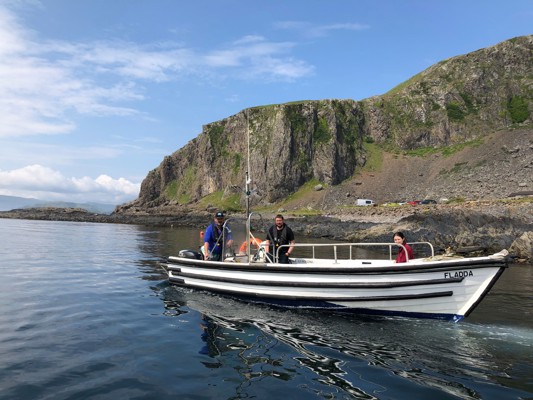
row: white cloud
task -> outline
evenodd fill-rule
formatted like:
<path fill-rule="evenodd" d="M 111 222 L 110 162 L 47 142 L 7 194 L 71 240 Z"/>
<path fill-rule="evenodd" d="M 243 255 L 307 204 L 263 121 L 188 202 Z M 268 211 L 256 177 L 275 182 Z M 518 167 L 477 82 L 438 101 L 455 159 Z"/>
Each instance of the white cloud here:
<path fill-rule="evenodd" d="M 2 58 L 7 57 L 20 51 L 24 50 L 26 40 L 27 32 L 18 24 L 14 15 L 0 5 L 0 55 Z"/>
<path fill-rule="evenodd" d="M 77 114 L 96 115 L 132 115 L 138 113 L 135 109 L 114 104 L 116 102 L 143 100 L 143 96 L 137 92 L 137 88 L 132 82 L 117 82 L 108 87 L 96 84 L 86 77 L 82 77 L 80 69 L 66 67 L 60 61 L 46 58 L 47 54 L 41 53 L 38 58 L 23 50 L 14 53 L 11 47 L 6 48 L 0 44 L 0 54 L 3 55 L 0 62 L 0 121 L 0 137 L 52 134 L 62 134 L 72 132 L 76 127 L 67 115 L 74 110 Z M 0 25 L 0 43 L 4 43 L 10 35 L 6 34 L 6 28 Z M 33 47 L 32 43 L 26 42 L 26 49 Z"/>
<path fill-rule="evenodd" d="M 326 25 L 315 25 L 311 23 L 303 21 L 281 21 L 274 24 L 274 28 L 284 30 L 292 30 L 297 32 L 306 37 L 323 37 L 328 36 L 331 31 L 359 31 L 369 29 L 369 25 L 354 23 L 338 23 Z"/>
<path fill-rule="evenodd" d="M 12 137 L 34 135 L 65 134 L 76 130 L 76 124 L 70 114 L 97 116 L 128 116 L 140 114 L 137 109 L 123 105 L 128 102 L 144 100 L 143 89 L 133 79 L 143 79 L 157 82 L 170 79 L 166 71 L 177 71 L 181 66 L 180 61 L 184 56 L 174 49 L 169 51 L 157 49 L 153 51 L 143 49 L 132 43 L 115 42 L 71 43 L 59 41 L 44 41 L 18 23 L 14 15 L 0 5 L 0 121 L 0 137 Z"/>
<path fill-rule="evenodd" d="M 235 41 L 234 40 L 234 45 L 242 45 L 251 43 L 260 42 L 264 41 L 266 39 L 262 36 L 258 35 L 247 35 L 243 37 Z"/>
<path fill-rule="evenodd" d="M 204 57 L 205 64 L 211 67 L 224 68 L 232 67 L 239 72 L 240 78 L 251 79 L 266 78 L 272 81 L 278 81 L 280 80 L 289 81 L 312 75 L 314 70 L 313 66 L 302 60 L 296 60 L 288 56 L 293 48 L 296 47 L 296 43 L 288 42 L 271 42 L 260 36 L 245 36 L 232 44 L 228 49 L 212 51 Z"/>
<path fill-rule="evenodd" d="M 69 67 L 86 68 L 95 68 L 95 72 L 103 74 L 114 74 L 120 77 L 138 79 L 157 82 L 163 82 L 173 79 L 175 73 L 192 69 L 195 64 L 195 56 L 190 50 L 178 47 L 174 44 L 141 46 L 135 43 L 116 40 L 111 40 L 81 44 L 74 46 L 65 46 L 61 43 L 50 43 L 48 47 L 49 52 L 60 51 L 69 56 Z"/>
<path fill-rule="evenodd" d="M 236 103 L 240 101 L 241 100 L 239 95 L 237 94 L 233 94 L 233 95 L 226 97 L 224 100 L 229 103 Z"/>
<path fill-rule="evenodd" d="M 45 200 L 57 200 L 91 202 L 119 204 L 135 199 L 139 195 L 140 183 L 131 182 L 124 178 L 115 179 L 107 175 L 100 175 L 95 179 L 88 177 L 77 178 L 73 177 L 66 177 L 59 172 L 41 165 L 36 164 L 9 171 L 0 171 L 0 194 L 7 195 L 38 198 Z"/>
<path fill-rule="evenodd" d="M 314 68 L 303 60 L 295 59 L 289 55 L 297 44 L 288 42 L 273 42 L 257 35 L 245 36 L 226 47 L 208 51 L 202 54 L 175 43 L 155 43 L 142 46 L 136 43 L 118 40 L 79 43 L 41 39 L 38 34 L 24 27 L 9 9 L 0 5 L 0 122 L 0 137 L 62 134 L 75 132 L 77 115 L 102 116 L 130 116 L 140 114 L 136 107 L 126 105 L 132 102 L 143 102 L 146 84 L 166 82 L 185 76 L 193 75 L 200 79 L 221 73 L 234 79 L 295 80 L 312 74 Z M 349 29 L 347 25 L 322 29 Z M 265 64 L 275 68 L 264 68 Z"/>
<path fill-rule="evenodd" d="M 262 59 L 254 65 L 254 68 L 249 73 L 252 77 L 261 75 L 266 76 L 270 75 L 270 77 L 278 76 L 282 76 L 289 80 L 295 80 L 304 75 L 311 75 L 315 68 L 298 60 L 282 60 L 267 57 Z"/>

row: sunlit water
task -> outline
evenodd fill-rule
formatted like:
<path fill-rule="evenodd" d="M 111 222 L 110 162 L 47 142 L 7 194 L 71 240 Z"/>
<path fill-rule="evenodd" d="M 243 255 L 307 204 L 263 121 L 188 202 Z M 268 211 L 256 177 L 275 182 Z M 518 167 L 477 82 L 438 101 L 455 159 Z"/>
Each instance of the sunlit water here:
<path fill-rule="evenodd" d="M 469 318 L 459 323 L 419 319 L 370 317 L 278 309 L 245 303 L 216 295 L 169 286 L 159 265 L 160 260 L 182 248 L 194 248 L 200 243 L 197 229 L 169 228 L 164 229 L 125 225 L 13 220 L 0 220 L 0 399 L 239 399 L 243 398 L 326 399 L 533 399 L 533 266 L 513 265 Z"/>

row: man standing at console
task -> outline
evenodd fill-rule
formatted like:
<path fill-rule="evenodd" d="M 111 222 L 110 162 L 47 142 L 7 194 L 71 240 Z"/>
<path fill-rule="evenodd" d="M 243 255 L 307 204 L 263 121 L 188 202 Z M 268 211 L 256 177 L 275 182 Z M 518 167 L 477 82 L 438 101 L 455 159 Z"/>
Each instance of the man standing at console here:
<path fill-rule="evenodd" d="M 294 234 L 291 228 L 285 224 L 284 217 L 279 213 L 275 218 L 275 224 L 269 228 L 266 244 L 269 248 L 269 251 L 275 258 L 276 254 L 279 258 L 277 263 L 288 264 L 290 263 L 289 258 L 293 250 L 295 242 Z M 283 245 L 290 245 L 290 247 L 284 247 L 278 252 L 279 247 Z"/>

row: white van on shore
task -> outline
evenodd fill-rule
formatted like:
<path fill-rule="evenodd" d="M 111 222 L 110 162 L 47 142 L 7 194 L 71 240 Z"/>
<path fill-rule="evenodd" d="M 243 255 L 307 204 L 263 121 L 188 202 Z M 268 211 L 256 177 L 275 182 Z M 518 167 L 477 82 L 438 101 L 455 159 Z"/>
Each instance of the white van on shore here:
<path fill-rule="evenodd" d="M 369 199 L 357 199 L 357 206 L 371 206 L 375 204 L 373 200 Z"/>

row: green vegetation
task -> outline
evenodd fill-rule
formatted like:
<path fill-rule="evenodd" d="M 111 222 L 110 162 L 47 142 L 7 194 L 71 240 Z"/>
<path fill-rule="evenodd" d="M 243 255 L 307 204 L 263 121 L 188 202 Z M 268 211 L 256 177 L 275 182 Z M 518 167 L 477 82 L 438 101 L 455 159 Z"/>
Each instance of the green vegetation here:
<path fill-rule="evenodd" d="M 322 117 L 319 117 L 317 125 L 315 130 L 313 133 L 313 141 L 314 145 L 325 143 L 329 142 L 331 139 L 331 134 L 329 129 L 328 124 L 326 119 Z"/>
<path fill-rule="evenodd" d="M 430 117 L 429 113 L 425 112 L 425 117 L 423 118 L 418 114 L 420 110 L 425 110 L 430 104 L 426 104 L 426 99 L 419 95 L 417 96 L 391 97 L 383 103 L 384 114 L 390 116 L 391 128 L 392 129 L 397 132 L 406 131 L 419 128 L 424 129 L 430 128 L 434 125 L 434 121 Z"/>
<path fill-rule="evenodd" d="M 510 199 L 508 201 L 520 203 L 533 203 L 533 197 L 529 196 L 527 197 L 521 197 Z"/>
<path fill-rule="evenodd" d="M 453 165 L 455 166 L 450 169 L 451 170 L 444 169 L 439 172 L 439 175 L 449 175 L 456 174 L 460 172 L 465 169 L 465 168 L 468 164 L 468 162 L 460 162 Z"/>
<path fill-rule="evenodd" d="M 233 193 L 228 196 L 224 197 L 224 191 L 216 191 L 206 196 L 199 201 L 199 204 L 206 207 L 209 205 L 216 207 L 220 209 L 232 212 L 242 212 L 243 209 L 240 203 L 240 193 Z"/>
<path fill-rule="evenodd" d="M 301 200 L 307 200 L 314 191 L 316 186 L 321 184 L 325 187 L 327 185 L 320 183 L 317 178 L 313 178 L 301 186 L 300 187 L 297 192 L 291 194 L 285 199 L 279 203 L 273 208 L 271 207 L 270 212 L 281 207 L 286 207 L 293 202 L 297 202 Z M 295 210 L 291 210 L 291 214 L 294 215 L 304 216 L 321 215 L 322 211 L 309 207 L 299 209 Z"/>
<path fill-rule="evenodd" d="M 337 119 L 337 128 L 340 134 L 344 139 L 344 143 L 349 146 L 354 153 L 357 151 L 357 145 L 360 139 L 360 127 L 363 123 L 363 113 L 356 113 L 354 114 L 350 104 L 342 101 L 333 101 L 332 104 L 336 119 Z"/>
<path fill-rule="evenodd" d="M 178 182 L 175 180 L 173 181 L 165 187 L 164 193 L 166 198 L 171 199 L 176 199 L 178 195 L 177 196 L 178 188 Z"/>
<path fill-rule="evenodd" d="M 426 157 L 432 154 L 440 153 L 444 156 L 449 156 L 463 150 L 468 147 L 475 147 L 479 146 L 483 144 L 483 138 L 478 138 L 464 143 L 459 143 L 449 146 L 437 148 L 433 147 L 427 147 L 419 148 L 407 151 L 406 154 L 410 156 Z"/>
<path fill-rule="evenodd" d="M 185 204 L 191 201 L 191 196 L 181 190 L 183 185 L 178 184 L 177 180 L 173 180 L 164 190 L 164 195 L 167 199 L 172 200 L 176 200 L 180 204 Z"/>
<path fill-rule="evenodd" d="M 392 96 L 402 91 L 406 88 L 415 84 L 415 83 L 424 79 L 422 73 L 420 73 L 416 75 L 407 80 L 402 83 L 401 83 L 389 91 L 384 95 L 388 96 Z"/>
<path fill-rule="evenodd" d="M 290 213 L 295 216 L 311 216 L 322 215 L 323 213 L 322 211 L 307 207 L 308 208 L 304 208 L 290 211 L 292 212 Z"/>
<path fill-rule="evenodd" d="M 308 194 L 313 192 L 315 186 L 321 184 L 316 178 L 313 178 L 307 182 L 298 189 L 298 191 L 288 196 L 283 202 L 283 204 L 302 199 L 302 198 L 306 198 Z"/>
<path fill-rule="evenodd" d="M 406 155 L 411 156 L 415 156 L 424 158 L 425 157 L 439 152 L 441 149 L 433 147 L 421 147 L 419 148 L 418 148 L 406 151 Z"/>
<path fill-rule="evenodd" d="M 303 169 L 307 167 L 310 163 L 310 159 L 306 154 L 301 147 L 299 149 L 298 147 L 295 163 L 298 167 L 298 168 Z"/>
<path fill-rule="evenodd" d="M 445 156 L 449 156 L 463 150 L 468 147 L 477 147 L 483 144 L 483 140 L 482 138 L 478 138 L 467 142 L 459 143 L 449 146 L 441 148 L 441 153 Z"/>
<path fill-rule="evenodd" d="M 468 111 L 468 113 L 473 113 L 476 111 L 474 106 L 472 98 L 468 93 L 463 92 L 459 94 L 462 98 Z"/>
<path fill-rule="evenodd" d="M 453 121 L 459 122 L 463 120 L 465 116 L 465 112 L 463 111 L 458 103 L 454 102 L 449 102 L 451 103 L 446 104 L 446 111 L 449 119 Z"/>
<path fill-rule="evenodd" d="M 228 136 L 224 134 L 224 125 L 221 123 L 213 123 L 206 128 L 209 139 L 214 151 L 215 155 L 220 156 L 227 156 L 227 149 L 229 142 Z"/>
<path fill-rule="evenodd" d="M 232 173 L 235 175 L 237 175 L 240 171 L 241 164 L 242 160 L 242 154 L 238 153 L 235 153 L 233 156 L 233 160 Z"/>
<path fill-rule="evenodd" d="M 465 198 L 457 197 L 455 198 L 449 199 L 447 202 L 447 204 L 460 204 L 466 202 Z"/>
<path fill-rule="evenodd" d="M 167 185 L 164 190 L 164 195 L 167 199 L 176 201 L 180 204 L 184 204 L 189 203 L 192 199 L 190 193 L 190 189 L 196 179 L 197 170 L 193 166 L 189 166 L 185 171 L 183 176 L 181 180 L 174 180 Z"/>
<path fill-rule="evenodd" d="M 383 149 L 379 145 L 369 142 L 365 140 L 363 143 L 363 147 L 367 156 L 365 165 L 360 171 L 372 171 L 377 172 L 381 170 L 383 162 Z"/>
<path fill-rule="evenodd" d="M 184 193 L 180 195 L 177 200 L 179 204 L 185 204 L 189 203 L 192 199 L 190 195 L 191 194 Z"/>
<path fill-rule="evenodd" d="M 291 131 L 296 135 L 301 134 L 306 132 L 306 120 L 304 116 L 301 112 L 301 107 L 297 106 L 291 106 L 286 106 L 285 111 L 287 120 L 290 122 Z"/>
<path fill-rule="evenodd" d="M 512 123 L 521 123 L 528 119 L 530 115 L 530 112 L 528 108 L 529 103 L 527 98 L 520 96 L 513 96 L 509 101 L 507 105 L 507 109 L 509 113 Z"/>
<path fill-rule="evenodd" d="M 297 100 L 299 101 L 295 101 L 283 103 L 286 105 L 299 105 L 306 104 L 310 102 L 313 102 L 313 100 Z"/>

